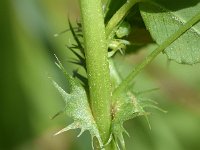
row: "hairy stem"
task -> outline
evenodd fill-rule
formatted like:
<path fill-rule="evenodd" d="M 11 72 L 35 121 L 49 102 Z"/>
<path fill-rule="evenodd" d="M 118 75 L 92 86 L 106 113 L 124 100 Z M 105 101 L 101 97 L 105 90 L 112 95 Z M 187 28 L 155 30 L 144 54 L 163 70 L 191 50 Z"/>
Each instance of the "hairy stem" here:
<path fill-rule="evenodd" d="M 105 31 L 104 18 L 101 0 L 79 0 L 80 4 L 83 28 L 84 44 L 86 59 L 86 63 L 88 79 L 89 85 L 90 99 L 93 115 L 99 129 L 101 137 L 105 144 L 109 138 L 110 134 L 110 127 L 111 119 L 110 110 L 111 88 L 110 76 L 109 69 L 108 60 L 107 43 Z"/>
<path fill-rule="evenodd" d="M 146 57 L 144 61 L 135 68 L 134 69 L 122 82 L 119 86 L 115 89 L 114 94 L 116 94 L 116 95 L 124 90 L 138 74 L 150 63 L 155 59 L 155 57 L 165 49 L 177 39 L 184 33 L 194 25 L 199 22 L 200 18 L 200 12 L 196 15 L 190 20 L 181 27 L 180 27 L 178 31 L 177 31 L 173 34 L 164 42 L 155 49 L 150 55 Z"/>

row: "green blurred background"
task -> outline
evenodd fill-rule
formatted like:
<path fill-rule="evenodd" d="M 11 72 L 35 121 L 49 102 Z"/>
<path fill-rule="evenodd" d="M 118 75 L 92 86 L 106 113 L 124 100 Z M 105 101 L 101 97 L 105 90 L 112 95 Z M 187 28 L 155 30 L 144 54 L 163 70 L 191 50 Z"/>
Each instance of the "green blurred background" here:
<path fill-rule="evenodd" d="M 59 136 L 53 137 L 54 133 L 64 127 L 70 120 L 63 115 L 54 120 L 50 119 L 55 113 L 63 108 L 63 102 L 60 96 L 52 86 L 48 77 L 50 76 L 61 82 L 63 81 L 63 77 L 54 64 L 55 59 L 54 54 L 58 56 L 70 73 L 75 66 L 68 63 L 69 58 L 73 57 L 65 45 L 73 42 L 70 32 L 57 37 L 52 36 L 55 34 L 66 29 L 68 25 L 67 20 L 68 16 L 74 21 L 79 17 L 79 13 L 77 1 L 73 0 L 59 0 L 55 1 L 45 0 L 1 0 L 0 3 L 0 89 L 0 150 L 87 150 L 91 149 L 90 138 L 87 132 L 77 139 L 77 131 L 70 131 Z M 134 89 L 138 91 L 157 87 L 161 90 L 144 95 L 159 102 L 160 106 L 169 112 L 166 114 L 153 110 L 150 119 L 152 130 L 149 130 L 148 125 L 144 118 L 138 118 L 124 124 L 130 133 L 130 137 L 126 137 L 127 145 L 128 150 L 200 150 L 200 64 L 191 66 L 181 65 L 172 62 L 168 68 L 165 55 L 161 55 L 137 77 Z M 119 68 L 125 63 L 131 68 L 133 63 L 139 62 L 146 54 L 146 50 L 142 50 L 138 53 L 129 55 L 125 58 L 119 58 L 118 63 Z"/>

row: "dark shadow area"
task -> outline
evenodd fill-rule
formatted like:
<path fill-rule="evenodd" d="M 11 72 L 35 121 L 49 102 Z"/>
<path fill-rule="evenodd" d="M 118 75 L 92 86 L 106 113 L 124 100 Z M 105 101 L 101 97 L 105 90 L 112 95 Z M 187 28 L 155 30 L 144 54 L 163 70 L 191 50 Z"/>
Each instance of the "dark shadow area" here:
<path fill-rule="evenodd" d="M 144 3 L 140 3 L 140 9 L 144 10 L 142 11 L 152 12 L 157 13 L 155 12 L 159 12 L 168 11 L 166 10 L 174 11 L 194 6 L 200 2 L 199 0 L 152 0 L 152 2 Z M 161 9 L 152 9 L 152 7 L 159 8 Z"/>
<path fill-rule="evenodd" d="M 105 22 L 106 24 L 115 13 L 127 0 L 121 0 L 115 1 L 117 0 L 111 0 L 109 7 L 109 10 L 107 16 L 105 18 Z"/>

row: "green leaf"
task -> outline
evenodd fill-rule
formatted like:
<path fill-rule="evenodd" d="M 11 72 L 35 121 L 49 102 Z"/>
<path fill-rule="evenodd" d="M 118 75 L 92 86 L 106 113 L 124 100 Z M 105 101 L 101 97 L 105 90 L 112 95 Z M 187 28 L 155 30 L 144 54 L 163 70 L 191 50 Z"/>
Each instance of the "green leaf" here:
<path fill-rule="evenodd" d="M 68 116 L 73 118 L 74 122 L 61 130 L 54 135 L 57 135 L 68 130 L 80 128 L 81 130 L 80 134 L 77 136 L 80 136 L 83 132 L 87 130 L 90 132 L 93 141 L 94 136 L 95 137 L 96 137 L 99 143 L 100 147 L 103 147 L 103 145 L 102 141 L 100 137 L 99 131 L 93 117 L 88 101 L 87 95 L 84 88 L 82 87 L 80 83 L 79 83 L 72 77 L 67 73 L 61 63 L 58 60 L 58 67 L 62 70 L 65 75 L 66 78 L 70 85 L 70 90 L 68 93 L 63 90 L 54 80 L 53 83 L 53 84 L 55 87 L 59 92 L 63 98 L 65 102 L 65 111 Z"/>
<path fill-rule="evenodd" d="M 144 21 L 147 28 L 150 32 L 152 37 L 156 42 L 157 44 L 161 44 L 162 43 L 169 37 L 173 34 L 184 24 L 194 16 L 199 13 L 200 13 L 200 5 L 199 0 L 192 0 L 188 1 L 188 0 L 175 1 L 169 0 L 171 1 L 157 0 L 151 0 L 151 2 L 149 3 L 140 3 L 140 10 Z M 167 48 L 165 49 L 164 53 L 167 54 L 168 58 L 182 64 L 192 64 L 199 63 L 200 61 L 200 23 L 198 23 L 192 27 L 175 41 Z"/>
<path fill-rule="evenodd" d="M 165 113 L 166 111 L 162 109 L 157 106 L 157 102 L 148 98 L 146 98 L 142 95 L 148 92 L 151 92 L 157 89 L 146 90 L 139 92 L 137 92 L 133 91 L 132 87 L 131 87 L 127 85 L 127 88 L 122 91 L 118 93 L 113 92 L 112 99 L 112 103 L 111 112 L 112 116 L 111 131 L 111 136 L 108 142 L 109 143 L 113 138 L 118 149 L 122 149 L 125 150 L 125 143 L 123 135 L 124 132 L 128 135 L 127 131 L 124 129 L 123 124 L 124 122 L 139 116 L 144 116 L 147 121 L 148 125 L 151 130 L 150 122 L 149 124 L 148 118 L 149 112 L 146 112 L 145 108 L 153 108 Z M 119 65 L 115 65 L 118 60 L 109 59 L 110 69 L 110 73 L 112 84 L 112 90 L 115 91 L 115 89 L 119 86 L 122 81 L 124 76 L 120 76 L 122 75 L 118 72 L 119 70 Z M 123 64 L 123 68 L 127 71 L 128 69 L 127 65 Z"/>
<path fill-rule="evenodd" d="M 125 149 L 125 141 L 124 143 L 123 133 L 125 133 L 128 135 L 127 131 L 124 129 L 123 124 L 126 121 L 134 118 L 138 116 L 147 115 L 143 108 L 138 101 L 136 97 L 132 92 L 128 91 L 122 91 L 124 92 L 119 95 L 114 95 L 113 99 L 112 110 L 112 115 L 113 117 L 111 131 L 112 129 L 112 133 L 115 139 L 120 141 L 122 148 Z"/>
<path fill-rule="evenodd" d="M 122 149 L 125 149 L 125 144 L 123 136 L 123 132 L 124 133 L 128 134 L 124 128 L 123 125 L 124 122 L 128 120 L 132 119 L 138 116 L 144 116 L 146 117 L 148 123 L 148 119 L 147 117 L 148 113 L 146 111 L 145 113 L 144 107 L 153 107 L 158 109 L 151 101 L 149 104 L 149 98 L 147 102 L 145 99 L 141 98 L 140 97 L 141 100 L 138 99 L 137 95 L 135 95 L 132 91 L 130 87 L 126 87 L 128 88 L 116 95 L 117 94 L 113 93 L 112 100 L 112 113 L 111 111 L 112 117 L 112 122 L 111 127 L 112 137 L 116 143 L 117 147 L 120 149 L 118 142 L 120 142 Z M 110 72 L 111 76 L 112 86 L 113 92 L 117 87 L 122 81 L 122 79 L 119 74 L 114 62 L 113 62 L 111 58 L 109 62 L 110 66 Z"/>

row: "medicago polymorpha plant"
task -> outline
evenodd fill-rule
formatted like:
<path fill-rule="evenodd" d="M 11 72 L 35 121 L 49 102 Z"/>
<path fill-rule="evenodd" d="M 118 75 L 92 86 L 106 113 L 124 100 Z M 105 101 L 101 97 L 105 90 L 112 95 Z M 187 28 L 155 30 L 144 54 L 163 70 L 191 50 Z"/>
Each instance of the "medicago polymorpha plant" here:
<path fill-rule="evenodd" d="M 150 63 L 161 53 L 166 54 L 169 60 L 172 60 L 182 64 L 194 64 L 200 62 L 200 23 L 198 23 L 200 19 L 200 4 L 199 0 L 167 0 L 103 0 L 79 0 L 81 14 L 80 21 L 73 26 L 69 19 L 69 28 L 76 43 L 68 45 L 68 49 L 72 51 L 77 58 L 71 62 L 80 66 L 84 69 L 85 74 L 80 73 L 75 69 L 72 76 L 67 72 L 58 58 L 56 64 L 62 71 L 66 77 L 69 89 L 65 90 L 54 81 L 52 82 L 62 96 L 65 102 L 64 110 L 68 116 L 72 118 L 74 122 L 61 130 L 56 135 L 68 130 L 80 128 L 81 130 L 79 137 L 84 131 L 88 130 L 91 135 L 93 149 L 97 149 L 112 150 L 121 149 L 125 150 L 125 143 L 123 135 L 128 134 L 123 125 L 124 122 L 139 116 L 144 116 L 148 120 L 149 112 L 145 111 L 146 106 L 164 111 L 156 106 L 154 101 L 148 99 L 133 91 L 132 86 L 135 77 Z M 138 65 L 134 67 L 132 72 L 128 76 L 124 78 L 120 75 L 117 67 L 113 61 L 115 57 L 116 53 L 124 55 L 138 44 L 142 46 L 154 41 L 156 46 L 155 50 Z M 131 36 L 138 27 L 146 28 L 146 32 L 151 34 L 151 40 L 137 41 L 137 36 Z M 61 113 L 60 111 L 56 116 Z"/>

